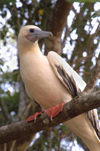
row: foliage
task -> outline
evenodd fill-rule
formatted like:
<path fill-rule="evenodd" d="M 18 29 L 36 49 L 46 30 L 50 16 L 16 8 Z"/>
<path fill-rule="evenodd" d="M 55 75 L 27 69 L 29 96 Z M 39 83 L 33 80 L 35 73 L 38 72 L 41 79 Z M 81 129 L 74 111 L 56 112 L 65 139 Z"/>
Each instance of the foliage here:
<path fill-rule="evenodd" d="M 94 10 L 95 3 L 73 3 L 73 6 L 70 12 L 72 15 L 69 15 L 66 21 L 67 22 L 64 28 L 62 36 L 62 55 L 77 72 L 81 74 L 86 82 L 88 82 L 88 80 L 91 75 L 91 70 L 94 66 L 96 62 L 98 55 L 100 52 L 98 49 L 100 41 L 99 42 L 100 36 L 99 26 L 100 20 L 98 20 L 99 15 L 98 11 Z M 15 40 L 18 35 L 19 30 L 22 25 L 31 24 L 39 25 L 38 26 L 43 29 L 47 29 L 50 15 L 55 5 L 56 1 L 52 0 L 25 0 L 27 1 L 19 0 L 0 0 L 0 15 L 1 19 L 0 24 L 0 40 L 2 41 L 3 45 L 7 47 L 8 45 L 7 41 L 9 37 Z M 21 88 L 19 72 L 17 71 L 2 71 L 5 64 L 5 60 L 0 57 L 0 92 L 1 96 L 0 97 L 4 103 L 13 122 L 15 117 L 19 119 L 18 113 L 19 109 L 19 103 L 21 100 L 22 89 Z M 60 125 L 53 129 L 42 133 L 41 137 L 38 139 L 42 138 L 41 142 L 35 145 L 36 141 L 35 139 L 33 146 L 28 149 L 31 151 L 31 149 L 36 150 L 49 150 L 49 148 L 56 150 L 65 150 L 64 146 L 61 146 L 61 142 L 64 140 L 68 143 L 67 148 L 69 147 L 70 151 L 69 142 L 73 142 L 74 139 L 68 129 L 67 130 L 68 134 L 65 135 L 66 129 L 64 125 Z M 0 107 L 0 118 L 1 124 L 5 124 L 8 122 L 4 118 L 4 116 L 1 111 L 2 111 L 2 107 Z M 12 118 L 11 114 L 12 110 L 15 114 L 14 118 Z M 9 34 L 9 29 L 12 29 L 13 32 Z M 96 20 L 96 25 L 94 24 L 94 20 Z M 25 106 L 30 102 L 26 102 Z M 2 49 L 0 46 L 0 52 Z M 74 136 L 75 140 L 77 138 Z M 67 139 L 65 140 L 66 135 Z M 80 143 L 80 141 L 77 142 Z M 74 13 L 74 18 L 73 16 Z M 72 22 L 71 18 L 72 17 Z M 8 53 L 10 52 L 5 52 Z"/>

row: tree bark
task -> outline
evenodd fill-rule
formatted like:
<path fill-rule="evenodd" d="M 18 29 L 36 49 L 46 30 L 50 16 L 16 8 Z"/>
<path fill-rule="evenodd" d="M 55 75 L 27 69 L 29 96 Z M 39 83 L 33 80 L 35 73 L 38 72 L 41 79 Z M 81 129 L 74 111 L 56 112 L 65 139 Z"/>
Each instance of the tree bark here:
<path fill-rule="evenodd" d="M 45 40 L 46 48 L 45 54 L 46 54 L 50 51 L 53 50 L 51 51 L 56 51 L 57 53 L 61 55 L 62 51 L 61 46 L 61 35 L 66 24 L 66 20 L 68 15 L 69 15 L 69 12 L 72 6 L 72 3 L 71 3 L 66 0 L 58 0 L 55 5 L 55 7 L 54 7 L 50 17 L 49 18 L 48 23 L 47 30 L 49 30 L 53 33 L 53 37 L 49 39 L 47 39 Z"/>

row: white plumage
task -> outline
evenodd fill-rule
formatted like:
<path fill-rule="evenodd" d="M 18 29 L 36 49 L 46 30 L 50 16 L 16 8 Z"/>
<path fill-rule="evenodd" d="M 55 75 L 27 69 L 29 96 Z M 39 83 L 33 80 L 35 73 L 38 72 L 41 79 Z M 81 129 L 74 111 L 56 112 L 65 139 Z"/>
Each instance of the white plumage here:
<path fill-rule="evenodd" d="M 26 90 L 29 97 L 32 99 L 34 98 L 40 105 L 46 109 L 54 106 L 63 102 L 67 102 L 71 100 L 73 96 L 74 97 L 78 95 L 80 91 L 83 91 L 86 85 L 86 84 L 76 72 L 56 53 L 52 51 L 51 52 L 50 51 L 46 57 L 42 54 L 38 45 L 38 40 L 42 38 L 50 36 L 51 34 L 50 32 L 46 32 L 37 27 L 32 25 L 28 25 L 21 28 L 18 38 L 18 50 L 20 61 L 20 72 L 25 85 Z M 79 116 L 68 121 L 64 123 L 77 135 L 81 137 L 81 138 L 91 151 L 100 151 L 100 141 L 92 124 L 88 117 L 88 114 L 83 114 Z"/>

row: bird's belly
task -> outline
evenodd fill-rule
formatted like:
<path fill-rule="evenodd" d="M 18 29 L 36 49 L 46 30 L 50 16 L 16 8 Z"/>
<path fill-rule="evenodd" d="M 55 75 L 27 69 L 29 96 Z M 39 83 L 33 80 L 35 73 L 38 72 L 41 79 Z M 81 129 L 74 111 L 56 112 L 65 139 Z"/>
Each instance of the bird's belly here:
<path fill-rule="evenodd" d="M 55 104 L 60 104 L 64 101 L 66 101 L 66 102 L 70 100 L 71 100 L 71 96 L 67 93 L 67 91 L 63 85 L 61 83 L 52 70 L 50 66 L 49 68 L 45 68 L 45 70 L 39 70 L 38 68 L 33 71 L 29 71 L 32 73 L 29 73 L 30 72 L 26 70 L 24 73 L 24 77 L 22 73 L 22 75 L 25 84 L 26 90 L 30 98 L 32 99 L 34 98 L 39 104 L 45 108 L 47 108 L 57 105 Z M 28 74 L 28 77 L 27 75 Z"/>

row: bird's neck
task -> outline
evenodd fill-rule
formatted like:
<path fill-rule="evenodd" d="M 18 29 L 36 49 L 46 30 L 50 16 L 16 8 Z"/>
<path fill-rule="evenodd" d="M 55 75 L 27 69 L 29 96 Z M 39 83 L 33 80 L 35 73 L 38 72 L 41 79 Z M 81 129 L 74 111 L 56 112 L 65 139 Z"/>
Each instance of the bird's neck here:
<path fill-rule="evenodd" d="M 42 54 L 39 47 L 37 42 L 35 43 L 30 44 L 32 45 L 29 45 L 25 46 L 27 45 L 22 45 L 18 47 L 18 51 L 19 57 L 25 55 L 29 53 L 32 54 L 30 53 L 34 53 L 34 55 L 37 54 Z"/>

